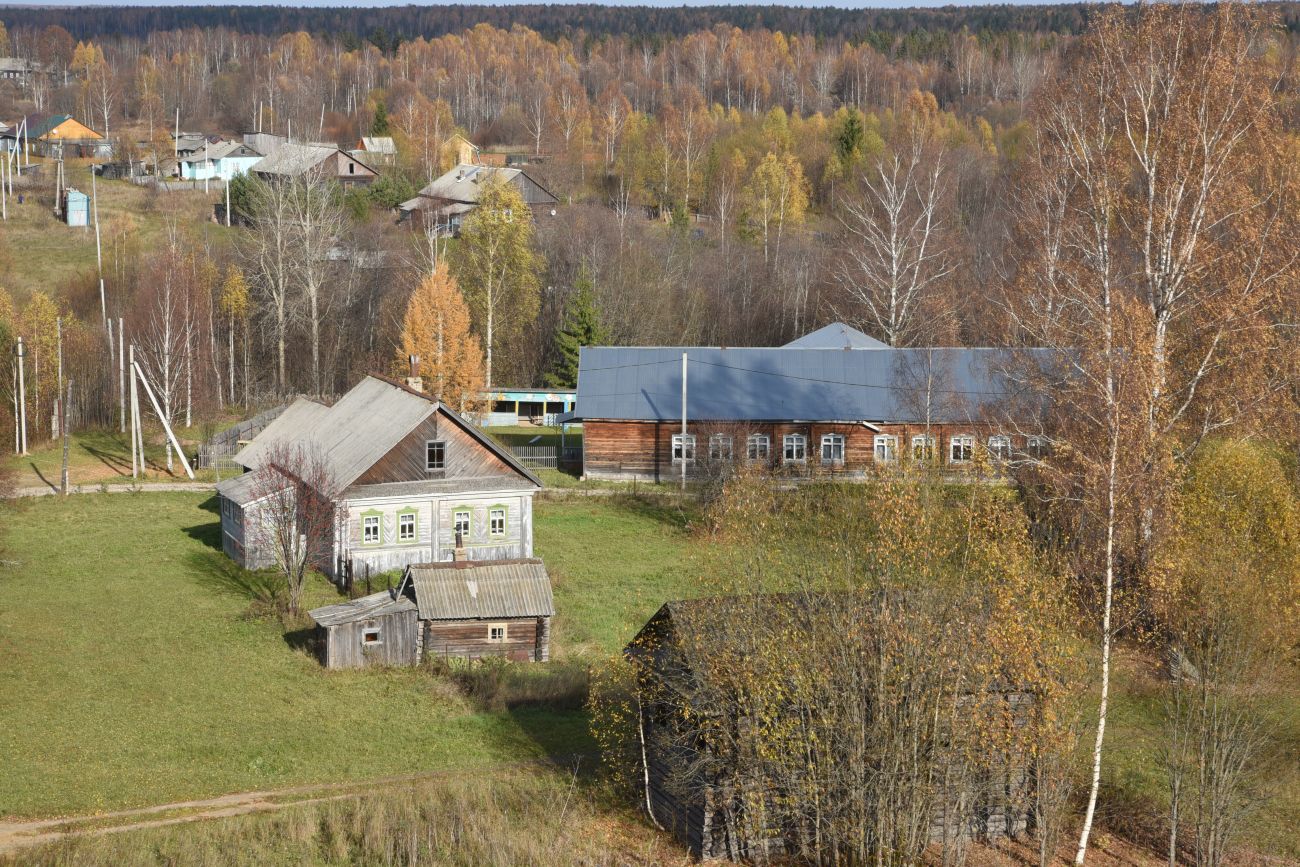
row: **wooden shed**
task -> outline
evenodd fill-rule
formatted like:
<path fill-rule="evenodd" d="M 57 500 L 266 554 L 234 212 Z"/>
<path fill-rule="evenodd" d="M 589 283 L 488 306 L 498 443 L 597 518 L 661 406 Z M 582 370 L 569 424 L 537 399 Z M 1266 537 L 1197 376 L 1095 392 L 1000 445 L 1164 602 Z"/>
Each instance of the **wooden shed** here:
<path fill-rule="evenodd" d="M 317 624 L 316 631 L 317 646 L 322 665 L 330 669 L 360 668 L 378 665 L 411 665 L 419 660 L 419 633 L 416 604 L 400 592 L 387 590 L 351 601 L 312 610 L 309 614 Z"/>
<path fill-rule="evenodd" d="M 549 576 L 541 559 L 530 558 L 481 562 L 464 561 L 409 566 L 402 584 L 413 588 L 422 631 L 421 642 L 425 655 L 473 659 L 500 655 L 514 661 L 545 661 L 549 659 L 550 621 L 555 612 Z"/>

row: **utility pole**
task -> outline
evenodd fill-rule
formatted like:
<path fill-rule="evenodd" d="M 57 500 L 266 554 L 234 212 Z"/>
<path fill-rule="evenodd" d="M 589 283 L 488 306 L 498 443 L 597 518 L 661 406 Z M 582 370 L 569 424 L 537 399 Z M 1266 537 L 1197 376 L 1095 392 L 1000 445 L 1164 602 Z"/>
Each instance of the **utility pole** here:
<path fill-rule="evenodd" d="M 56 317 L 57 375 L 57 385 L 54 405 L 55 415 L 55 422 L 58 426 L 57 430 L 61 432 L 65 414 L 61 408 L 64 380 L 61 317 Z"/>
<path fill-rule="evenodd" d="M 98 217 L 96 173 L 93 164 L 90 168 L 92 187 L 92 207 L 95 230 L 97 261 L 97 268 L 99 280 L 99 289 L 101 305 L 101 325 L 107 329 L 107 323 L 105 289 L 102 267 L 102 254 L 100 225 Z M 112 350 L 112 342 L 110 336 L 109 345 L 110 358 Z"/>
<path fill-rule="evenodd" d="M 189 479 L 194 481 L 194 474 L 181 446 L 170 425 L 152 389 L 138 364 L 134 364 L 136 374 L 157 416 L 161 422 L 172 446 L 175 450 Z"/>
<path fill-rule="evenodd" d="M 687 463 L 687 453 L 686 449 L 687 443 L 687 377 L 688 359 L 687 352 L 682 352 L 682 359 L 681 417 L 682 421 L 681 432 L 681 479 L 680 483 L 682 495 L 686 489 Z"/>
<path fill-rule="evenodd" d="M 18 360 L 18 391 L 20 434 L 20 454 L 24 455 L 28 454 L 25 390 L 25 349 L 22 338 L 20 335 L 17 339 L 16 353 Z"/>
<path fill-rule="evenodd" d="M 143 458 L 142 451 L 138 449 L 139 429 L 138 395 L 135 374 L 134 344 L 130 348 L 131 384 L 130 388 L 131 400 L 131 429 L 130 433 L 132 458 L 132 478 L 136 479 L 139 475 Z"/>
<path fill-rule="evenodd" d="M 126 410 L 125 387 L 124 348 L 124 318 L 118 317 L 118 376 L 120 413 L 119 411 L 120 432 L 126 432 Z"/>
<path fill-rule="evenodd" d="M 231 207 L 230 198 L 230 178 L 225 178 L 225 224 L 228 229 L 231 225 L 231 216 L 230 211 Z"/>
<path fill-rule="evenodd" d="M 209 143 L 205 133 L 204 150 L 204 190 L 206 195 L 210 192 L 209 181 L 211 173 Z"/>
<path fill-rule="evenodd" d="M 68 420 L 68 409 L 71 403 L 73 385 L 73 381 L 70 376 L 67 383 L 66 397 L 61 400 L 62 463 L 61 474 L 61 494 L 66 497 L 69 492 L 69 452 L 70 440 Z"/>

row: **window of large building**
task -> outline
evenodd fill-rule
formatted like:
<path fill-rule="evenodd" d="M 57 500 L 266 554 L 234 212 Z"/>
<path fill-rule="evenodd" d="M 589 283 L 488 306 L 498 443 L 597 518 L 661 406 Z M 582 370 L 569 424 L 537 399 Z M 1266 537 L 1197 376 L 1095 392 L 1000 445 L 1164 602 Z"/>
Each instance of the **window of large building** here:
<path fill-rule="evenodd" d="M 874 437 L 874 458 L 876 462 L 881 463 L 894 462 L 897 458 L 897 437 L 893 435 L 885 435 L 881 434 Z"/>
<path fill-rule="evenodd" d="M 503 507 L 494 507 L 489 511 L 490 529 L 491 536 L 504 536 L 506 533 L 506 509 Z"/>
<path fill-rule="evenodd" d="M 417 516 L 415 512 L 405 512 L 398 515 L 398 538 L 399 542 L 411 542 L 416 541 L 417 535 Z"/>
<path fill-rule="evenodd" d="M 693 434 L 674 434 L 672 438 L 672 463 L 677 464 L 685 463 L 689 464 L 695 462 L 696 446 L 696 440 Z"/>
<path fill-rule="evenodd" d="M 709 447 L 709 454 L 710 460 L 731 462 L 733 455 L 733 441 L 731 435 L 727 434 L 714 434 L 710 436 Z"/>
<path fill-rule="evenodd" d="M 467 509 L 459 509 L 454 512 L 453 517 L 453 529 L 458 542 L 469 538 L 471 527 L 471 511 Z"/>
<path fill-rule="evenodd" d="M 770 436 L 763 434 L 750 434 L 747 440 L 747 458 L 752 461 L 767 461 L 770 457 Z"/>
<path fill-rule="evenodd" d="M 1026 447 L 1026 451 L 1031 458 L 1037 459 L 1041 459 L 1048 456 L 1051 451 L 1051 443 L 1048 437 L 1041 435 L 1032 435 L 1027 438 Z"/>
<path fill-rule="evenodd" d="M 950 438 L 950 452 L 949 459 L 951 463 L 965 463 L 974 459 L 975 437 L 968 435 L 957 435 Z"/>
<path fill-rule="evenodd" d="M 807 459 L 807 438 L 800 434 L 790 434 L 783 437 L 783 462 L 788 464 L 795 463 L 805 463 Z"/>
<path fill-rule="evenodd" d="M 363 522 L 363 544 L 379 544 L 381 540 L 381 520 L 379 516 L 364 516 L 362 520 Z"/>
<path fill-rule="evenodd" d="M 507 638 L 507 624 L 501 623 L 496 624 L 490 624 L 488 628 L 488 640 L 494 642 L 504 642 Z"/>
<path fill-rule="evenodd" d="M 990 455 L 993 459 L 1003 461 L 1010 460 L 1011 456 L 1011 439 L 1009 435 L 991 435 L 988 440 L 988 450 Z"/>
<path fill-rule="evenodd" d="M 841 434 L 826 434 L 821 437 L 821 463 L 828 465 L 843 465 L 845 458 L 845 437 Z"/>
<path fill-rule="evenodd" d="M 934 437 L 930 435 L 916 435 L 912 437 L 912 457 L 914 461 L 924 462 L 933 461 L 935 454 L 935 444 Z"/>
<path fill-rule="evenodd" d="M 446 444 L 442 441 L 433 441 L 431 440 L 426 442 L 426 470 L 431 471 L 445 469 L 446 463 Z"/>

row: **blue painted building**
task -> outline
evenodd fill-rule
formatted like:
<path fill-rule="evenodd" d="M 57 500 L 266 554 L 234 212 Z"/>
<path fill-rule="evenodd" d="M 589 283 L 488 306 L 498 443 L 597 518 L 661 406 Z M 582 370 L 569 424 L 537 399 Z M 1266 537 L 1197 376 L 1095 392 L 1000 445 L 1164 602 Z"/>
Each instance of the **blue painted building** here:
<path fill-rule="evenodd" d="M 485 426 L 513 426 L 521 424 L 534 424 L 552 426 L 557 424 L 556 417 L 574 410 L 576 390 L 554 390 L 498 389 L 483 392 L 481 396 L 486 405 L 483 422 Z"/>
<path fill-rule="evenodd" d="M 182 157 L 180 163 L 180 177 L 186 180 L 231 180 L 237 175 L 246 173 L 255 165 L 262 160 L 263 155 L 247 145 L 231 141 L 222 141 L 208 144 L 206 148 L 200 147 L 187 156 Z"/>
<path fill-rule="evenodd" d="M 90 207 L 90 199 L 86 194 L 72 188 L 65 189 L 62 205 L 63 218 L 67 225 L 77 227 L 85 227 L 89 225 Z"/>

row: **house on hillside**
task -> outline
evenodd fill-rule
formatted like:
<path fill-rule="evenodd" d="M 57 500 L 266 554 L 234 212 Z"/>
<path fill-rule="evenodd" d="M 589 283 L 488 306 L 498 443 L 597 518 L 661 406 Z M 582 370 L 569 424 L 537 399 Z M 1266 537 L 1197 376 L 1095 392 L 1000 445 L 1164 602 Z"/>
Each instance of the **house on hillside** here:
<path fill-rule="evenodd" d="M 271 152 L 251 167 L 251 171 L 263 180 L 271 182 L 313 176 L 334 180 L 346 188 L 369 185 L 378 177 L 378 172 L 355 156 L 331 145 L 315 144 L 302 144 L 285 142 L 280 144 Z"/>
<path fill-rule="evenodd" d="M 25 119 L 10 123 L 10 129 L 3 134 L 4 138 L 27 147 L 29 154 L 45 157 L 84 158 L 99 158 L 112 159 L 114 146 L 99 133 L 66 114 L 30 114 Z"/>
<path fill-rule="evenodd" d="M 247 472 L 218 484 L 224 551 L 241 565 L 252 570 L 273 564 L 273 554 L 267 542 L 265 517 L 259 510 L 278 474 L 262 470 L 293 450 L 321 463 L 336 521 L 326 571 L 337 580 L 424 563 L 450 562 L 459 550 L 466 561 L 507 560 L 533 556 L 532 498 L 542 482 L 481 430 L 432 396 L 371 374 L 331 405 L 299 397 L 232 458 Z"/>
<path fill-rule="evenodd" d="M 465 218 L 477 207 L 482 186 L 490 179 L 500 178 L 518 188 L 533 217 L 542 214 L 554 215 L 558 199 L 521 169 L 464 164 L 460 164 L 420 190 L 416 197 L 400 204 L 398 208 L 400 220 L 409 220 L 420 230 L 430 223 L 437 225 L 444 234 L 456 235 Z"/>
<path fill-rule="evenodd" d="M 818 794 L 814 784 L 791 787 L 789 775 L 773 779 L 763 757 L 745 754 L 743 767 L 734 747 L 745 738 L 745 719 L 726 719 L 717 709 L 727 706 L 724 684 L 707 650 L 732 640 L 731 624 L 749 624 L 756 618 L 771 619 L 791 641 L 814 634 L 822 606 L 833 606 L 832 623 L 850 620 L 869 635 L 875 612 L 870 604 L 838 594 L 836 595 L 725 597 L 664 603 L 623 651 L 635 671 L 639 738 L 643 761 L 644 805 L 656 824 L 673 834 L 700 860 L 764 861 L 805 852 L 808 828 L 781 820 L 801 811 L 799 801 L 774 809 L 776 798 L 812 798 Z M 933 843 L 964 838 L 988 839 L 1022 834 L 1028 826 L 1033 780 L 1029 757 L 1011 737 L 994 760 L 952 773 L 951 789 L 940 790 L 926 830 Z M 1008 687 L 996 693 L 1012 732 L 1023 728 L 1035 703 L 1029 693 Z M 871 690 L 863 690 L 861 720 L 868 726 L 873 719 Z M 738 643 L 753 640 L 753 632 L 741 629 L 733 637 Z M 801 709 L 792 704 L 789 710 L 796 723 Z"/>
<path fill-rule="evenodd" d="M 839 322 L 780 347 L 587 347 L 581 348 L 575 412 L 559 420 L 584 423 L 583 470 L 587 478 L 664 480 L 709 475 L 730 465 L 746 464 L 792 475 L 863 473 L 873 465 L 920 459 L 960 470 L 984 459 L 992 462 L 1039 457 L 1050 447 L 1046 439 L 1001 429 L 996 420 L 1018 410 L 1019 389 L 1006 372 L 1032 350 L 949 348 L 891 348 Z M 683 394 L 686 402 L 683 434 Z"/>
<path fill-rule="evenodd" d="M 263 155 L 243 143 L 223 139 L 214 143 L 210 142 L 180 158 L 180 178 L 187 180 L 205 180 L 216 179 L 227 181 L 246 173 L 263 159 Z"/>
<path fill-rule="evenodd" d="M 540 559 L 519 559 L 479 562 L 464 560 L 408 566 L 395 589 L 310 611 L 317 625 L 316 638 L 320 661 L 326 668 L 353 668 L 377 665 L 412 665 L 428 657 L 474 659 L 496 656 L 520 662 L 548 660 L 554 606 L 550 578 Z"/>
<path fill-rule="evenodd" d="M 363 160 L 377 165 L 390 166 L 395 162 L 397 153 L 394 139 L 390 136 L 363 136 L 358 140 L 357 144 L 349 153 Z"/>

